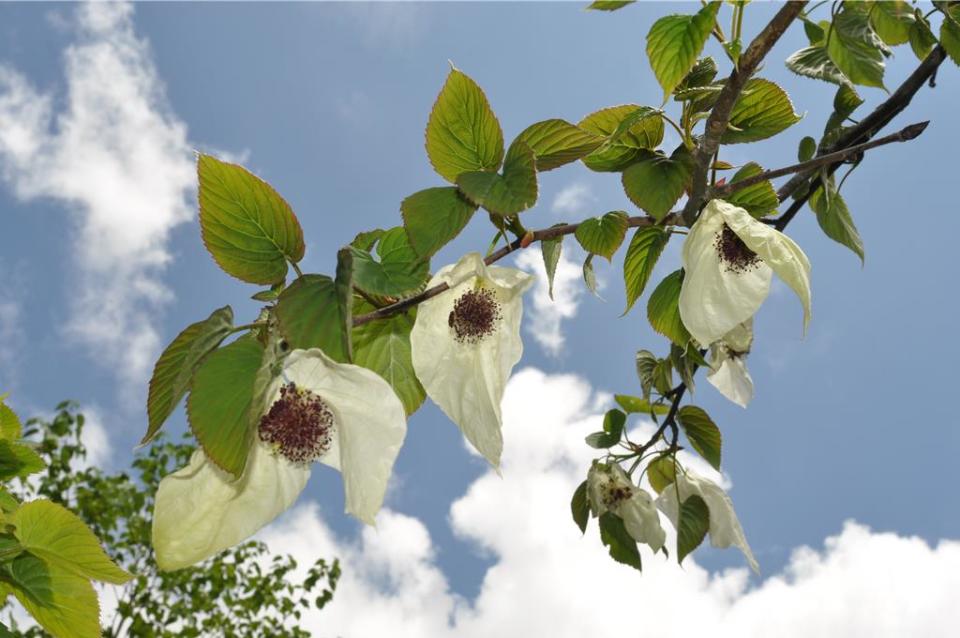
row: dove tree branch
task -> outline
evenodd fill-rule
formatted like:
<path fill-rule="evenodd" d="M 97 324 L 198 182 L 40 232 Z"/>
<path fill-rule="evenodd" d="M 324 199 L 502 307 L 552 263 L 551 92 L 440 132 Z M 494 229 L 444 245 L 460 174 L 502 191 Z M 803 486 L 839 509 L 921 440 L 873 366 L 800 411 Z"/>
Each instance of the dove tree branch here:
<path fill-rule="evenodd" d="M 937 45 L 899 87 L 883 102 L 857 124 L 848 130 L 828 149 L 824 149 L 825 154 L 847 147 L 868 141 L 905 109 L 923 86 L 928 83 L 933 86 L 937 70 L 946 57 L 946 52 L 941 46 Z M 820 176 L 812 179 L 805 195 L 795 200 L 776 222 L 776 228 L 782 231 L 804 205 L 809 197 L 820 185 Z M 808 172 L 796 174 L 777 191 L 780 202 L 784 201 L 805 184 L 812 174 Z M 826 170 L 830 176 L 839 167 L 841 163 L 831 163 Z"/>
<path fill-rule="evenodd" d="M 756 37 L 739 59 L 738 63 L 726 81 L 706 122 L 704 134 L 699 143 L 695 154 L 692 185 L 687 202 L 682 212 L 683 219 L 688 226 L 692 225 L 700 209 L 706 200 L 708 173 L 714 155 L 719 147 L 722 135 L 726 132 L 733 108 L 747 82 L 774 45 L 807 4 L 806 0 L 794 0 L 786 3 Z"/>
<path fill-rule="evenodd" d="M 874 148 L 892 143 L 909 141 L 919 136 L 929 124 L 929 120 L 910 125 L 895 133 L 877 139 L 847 147 L 827 154 L 817 156 L 808 161 L 777 169 L 766 171 L 750 177 L 734 182 L 712 187 L 708 191 L 707 200 L 719 198 L 741 189 L 764 181 L 791 174 L 800 173 L 810 174 L 814 170 L 826 165 L 842 163 L 850 158 L 860 155 L 866 151 Z"/>

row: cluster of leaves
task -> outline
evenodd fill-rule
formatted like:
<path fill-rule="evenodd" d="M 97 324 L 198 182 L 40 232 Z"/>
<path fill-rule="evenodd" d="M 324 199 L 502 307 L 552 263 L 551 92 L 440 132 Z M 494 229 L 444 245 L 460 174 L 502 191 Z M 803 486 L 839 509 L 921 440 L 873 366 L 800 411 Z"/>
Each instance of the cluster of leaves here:
<path fill-rule="evenodd" d="M 827 152 L 850 126 L 852 115 L 865 100 L 856 92 L 855 86 L 884 88 L 885 59 L 892 55 L 892 47 L 908 44 L 918 59 L 924 60 L 939 43 L 956 63 L 960 65 L 960 6 L 935 2 L 943 13 L 939 40 L 934 34 L 927 16 L 918 8 L 903 0 L 890 0 L 881 2 L 845 2 L 834 7 L 831 21 L 812 19 L 803 15 L 803 27 L 810 45 L 787 57 L 786 67 L 796 74 L 837 85 L 832 114 L 828 120 L 820 141 L 807 136 L 801 140 L 798 152 L 799 161 L 810 160 L 818 151 Z M 793 194 L 796 198 L 809 196 L 808 202 L 825 234 L 854 252 L 862 261 L 864 257 L 863 243 L 849 210 L 839 191 L 843 180 L 838 185 L 831 172 L 824 168 L 818 176 L 820 185 L 811 193 L 801 188 Z M 858 166 L 855 160 L 849 171 Z"/>
<path fill-rule="evenodd" d="M 150 516 L 157 487 L 164 474 L 186 463 L 195 449 L 191 445 L 158 440 L 133 461 L 133 476 L 125 472 L 108 474 L 96 467 L 85 467 L 86 448 L 83 442 L 84 417 L 70 403 L 62 403 L 52 420 L 29 420 L 25 434 L 40 441 L 33 453 L 47 467 L 19 489 L 20 497 L 40 497 L 48 510 L 60 512 L 55 519 L 43 518 L 41 528 L 64 529 L 65 507 L 79 514 L 69 516 L 75 526 L 85 524 L 109 547 L 116 560 L 133 574 L 132 580 L 116 590 L 118 601 L 113 620 L 101 633 L 107 638 L 136 637 L 218 637 L 266 635 L 288 638 L 306 638 L 310 633 L 292 626 L 310 606 L 321 609 L 332 599 L 340 573 L 339 563 L 317 560 L 301 582 L 292 576 L 298 565 L 291 556 L 271 554 L 263 542 L 247 542 L 193 568 L 171 572 L 158 571 L 150 542 Z M 58 623 L 44 622 L 44 616 L 36 616 L 43 626 L 20 629 L 20 636 L 39 638 L 51 634 L 57 638 L 100 636 L 96 599 L 92 589 L 81 598 L 76 590 L 62 593 L 55 598 Z M 65 537 L 63 541 L 71 556 L 83 556 L 78 540 Z M 120 584 L 121 578 L 106 581 Z M 113 567 L 118 574 L 130 575 Z"/>
<path fill-rule="evenodd" d="M 13 481 L 24 483 L 29 476 L 33 480 L 46 466 L 45 459 L 28 438 L 18 417 L 6 403 L 4 394 L 0 399 L 0 497 L 0 596 L 5 602 L 12 595 L 43 628 L 59 638 L 86 638 L 100 635 L 99 606 L 92 580 L 119 585 L 132 579 L 131 574 L 117 566 L 104 552 L 96 535 L 82 520 L 57 500 L 46 498 L 26 499 L 15 494 Z M 4 624 L 0 624 L 0 635 L 12 635 Z"/>
<path fill-rule="evenodd" d="M 710 2 L 694 15 L 672 15 L 657 20 L 647 35 L 647 52 L 651 66 L 666 95 L 682 105 L 677 129 L 685 143 L 666 157 L 628 162 L 612 169 L 622 171 L 622 182 L 629 199 L 659 223 L 636 230 L 623 260 L 627 313 L 644 291 L 654 267 L 674 231 L 666 215 L 690 186 L 689 154 L 696 144 L 695 124 L 706 119 L 727 81 L 716 81 L 717 65 L 713 58 L 699 56 L 711 34 L 718 39 L 734 67 L 741 51 L 740 28 L 745 2 L 733 2 L 731 37 L 726 39 L 717 20 L 719 3 Z M 675 482 L 680 467 L 676 455 L 680 430 L 691 447 L 715 469 L 720 470 L 722 436 L 718 427 L 701 407 L 674 405 L 679 390 L 693 390 L 696 368 L 708 365 L 680 318 L 678 302 L 684 275 L 682 268 L 667 275 L 648 297 L 647 316 L 654 330 L 671 340 L 670 353 L 662 358 L 647 350 L 638 351 L 636 361 L 642 397 L 617 395 L 618 408 L 607 412 L 602 431 L 587 436 L 587 445 L 608 451 L 603 461 L 628 464 L 630 475 L 646 476 L 657 495 Z M 801 141 L 798 155 L 801 163 L 833 150 L 832 145 L 848 130 L 851 116 L 863 102 L 854 86 L 883 87 L 884 60 L 892 47 L 908 43 L 921 61 L 939 44 L 960 65 L 960 4 L 935 3 L 943 15 L 938 42 L 924 13 L 902 0 L 887 2 L 834 2 L 829 22 L 801 15 L 809 46 L 791 55 L 785 63 L 792 72 L 838 85 L 832 112 L 820 141 L 807 137 Z M 756 142 L 780 133 L 798 120 L 786 91 L 767 79 L 751 78 L 737 100 L 720 144 Z M 825 234 L 864 258 L 863 244 L 832 170 L 825 167 L 792 195 L 807 200 Z M 575 235 L 587 251 L 610 259 L 622 243 L 628 226 L 626 214 L 610 213 Z M 703 541 L 710 519 L 709 509 L 698 496 L 691 496 L 681 506 L 676 553 L 679 561 Z M 617 516 L 609 512 L 599 518 L 600 535 L 614 559 L 641 568 L 637 542 L 627 534 Z M 771 182 L 764 180 L 724 197 L 759 219 L 777 213 L 779 198 Z M 658 426 L 653 438 L 641 445 L 628 439 L 627 415 L 638 412 Z M 571 505 L 574 521 L 585 532 L 589 513 L 586 480 L 575 492 Z M 728 181 L 732 183 L 760 174 L 764 169 L 751 161 L 738 169 Z M 633 3 L 620 1 L 593 2 L 590 9 L 613 11 Z M 714 174 L 736 168 L 716 157 L 711 167 Z M 560 247 L 544 244 L 544 258 L 549 267 Z"/>
<path fill-rule="evenodd" d="M 483 207 L 494 233 L 489 256 L 502 238 L 510 250 L 539 239 L 551 290 L 565 235 L 570 233 L 587 254 L 583 267 L 584 284 L 596 293 L 595 256 L 611 261 L 634 227 L 622 264 L 628 312 L 640 299 L 668 242 L 688 224 L 669 211 L 692 189 L 703 132 L 699 128 L 721 100 L 727 85 L 714 58 L 702 54 L 713 37 L 734 70 L 748 50 L 740 37 L 747 0 L 731 1 L 729 34 L 721 28 L 723 2 L 707 2 L 694 14 L 662 17 L 648 30 L 646 54 L 664 96 L 660 107 L 630 104 L 600 108 L 575 123 L 552 118 L 529 125 L 506 146 L 502 128 L 482 88 L 462 71 L 452 68 L 428 118 L 425 149 L 432 167 L 447 184 L 412 193 L 400 203 L 401 226 L 364 231 L 338 252 L 333 275 L 303 274 L 298 267 L 305 250 L 302 230 L 291 208 L 270 185 L 243 168 L 202 154 L 198 160 L 200 223 L 205 246 L 225 273 L 251 284 L 270 286 L 252 295 L 265 305 L 255 322 L 235 326 L 229 305 L 183 330 L 165 350 L 156 364 L 148 400 L 149 427 L 143 442 L 151 440 L 185 394 L 190 427 L 209 460 L 237 478 L 242 475 L 269 384 L 290 349 L 320 348 L 333 359 L 365 366 L 388 380 L 410 416 L 426 397 L 411 363 L 410 333 L 430 272 L 430 259 L 459 234 Z M 799 154 L 802 161 L 829 150 L 862 100 L 853 86 L 883 87 L 884 60 L 892 46 L 908 43 L 922 57 L 939 43 L 925 15 L 903 2 L 834 2 L 827 22 L 801 15 L 810 45 L 788 58 L 787 67 L 804 76 L 838 84 L 833 114 L 821 140 L 802 139 Z M 647 300 L 647 317 L 652 327 L 671 342 L 666 357 L 642 349 L 636 357 L 642 395 L 629 404 L 653 418 L 667 413 L 654 440 L 639 446 L 627 441 L 622 416 L 610 417 L 610 429 L 591 438 L 592 445 L 606 449 L 623 442 L 628 453 L 616 460 L 645 470 L 667 454 L 674 464 L 680 428 L 693 448 L 719 468 L 720 432 L 702 409 L 677 405 L 704 361 L 705 345 L 696 343 L 681 320 L 678 303 L 685 272 L 678 268 L 659 282 Z M 539 199 L 538 174 L 578 161 L 594 172 L 618 174 L 624 195 L 643 215 L 617 209 L 546 234 L 527 230 L 521 218 Z M 768 78 L 750 77 L 737 95 L 718 141 L 722 145 L 753 143 L 780 135 L 800 119 L 786 91 Z M 807 197 L 825 233 L 863 257 L 863 245 L 830 168 L 794 196 Z M 769 179 L 759 179 L 724 196 L 730 203 L 771 224 L 781 202 Z M 712 186 L 760 177 L 765 169 L 753 161 L 736 167 L 716 154 L 711 164 Z M 960 61 L 957 5 L 936 3 L 943 16 L 939 42 L 956 61 Z M 682 142 L 674 149 L 663 147 L 665 127 L 675 128 Z M 630 2 L 603 0 L 590 7 L 611 12 Z M 709 513 L 691 504 L 689 517 Z M 668 103 L 680 110 L 676 118 L 667 114 Z M 223 345 L 235 332 L 243 335 Z"/>

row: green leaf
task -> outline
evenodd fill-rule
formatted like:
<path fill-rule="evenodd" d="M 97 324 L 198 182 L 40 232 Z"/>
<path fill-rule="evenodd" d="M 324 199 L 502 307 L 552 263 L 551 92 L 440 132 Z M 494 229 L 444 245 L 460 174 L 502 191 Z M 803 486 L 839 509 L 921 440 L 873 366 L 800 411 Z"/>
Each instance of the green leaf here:
<path fill-rule="evenodd" d="M 768 179 L 733 192 L 724 198 L 729 202 L 747 210 L 753 217 L 759 218 L 775 212 L 780 202 L 772 183 Z M 735 183 L 762 173 L 763 169 L 760 165 L 754 162 L 749 162 L 736 172 L 729 183 Z"/>
<path fill-rule="evenodd" d="M 19 602 L 47 632 L 58 638 L 100 638 L 99 605 L 96 592 L 89 580 L 63 568 L 45 563 L 41 558 L 23 553 L 9 564 L 9 573 L 13 592 Z"/>
<path fill-rule="evenodd" d="M 652 379 L 654 387 L 660 394 L 664 395 L 670 391 L 673 387 L 672 372 L 672 361 L 668 358 L 663 358 L 657 360 L 652 372 Z"/>
<path fill-rule="evenodd" d="M 691 338 L 690 334 L 683 324 L 679 312 L 679 297 L 684 275 L 683 269 L 679 269 L 666 276 L 652 293 L 648 301 L 647 312 L 648 320 L 655 331 L 666 337 L 679 346 L 685 347 Z"/>
<path fill-rule="evenodd" d="M 599 147 L 604 141 L 603 136 L 592 133 L 561 119 L 550 119 L 533 124 L 518 135 L 517 140 L 526 144 L 533 151 L 537 171 L 548 171 L 583 158 Z"/>
<path fill-rule="evenodd" d="M 357 234 L 349 245 L 369 252 L 380 239 L 386 231 L 378 228 L 370 231 L 363 231 Z"/>
<path fill-rule="evenodd" d="M 0 438 L 8 440 L 16 440 L 22 437 L 22 425 L 20 419 L 12 409 L 0 400 Z"/>
<path fill-rule="evenodd" d="M 669 406 L 658 404 L 651 404 L 649 400 L 628 395 L 621 395 L 619 394 L 614 396 L 616 402 L 626 413 L 654 414 L 663 415 L 669 413 Z"/>
<path fill-rule="evenodd" d="M 769 80 L 756 78 L 749 81 L 732 109 L 728 128 L 721 139 L 722 143 L 729 144 L 754 142 L 774 136 L 799 121 L 802 117 L 795 113 L 789 97 L 783 89 Z"/>
<path fill-rule="evenodd" d="M 437 187 L 420 191 L 404 199 L 401 205 L 401 214 L 409 242 L 416 253 L 425 258 L 430 257 L 458 235 L 469 222 L 477 207 L 463 197 L 455 187 Z M 360 249 L 370 251 L 371 247 Z"/>
<path fill-rule="evenodd" d="M 594 0 L 587 8 L 588 10 L 607 11 L 614 11 L 633 3 L 636 0 Z"/>
<path fill-rule="evenodd" d="M 209 155 L 200 154 L 198 160 L 200 223 L 203 241 L 216 262 L 225 272 L 245 282 L 257 284 L 273 284 L 284 280 L 288 270 L 287 261 L 297 263 L 302 259 L 305 249 L 301 227 L 289 204 L 267 183 L 240 166 L 220 161 Z"/>
<path fill-rule="evenodd" d="M 862 240 L 854 223 L 850 212 L 843 198 L 835 188 L 831 177 L 826 195 L 822 186 L 815 191 L 809 199 L 808 203 L 816 215 L 818 223 L 826 235 L 835 241 L 847 247 L 860 257 L 862 264 L 864 260 L 864 249 Z"/>
<path fill-rule="evenodd" d="M 5 439 L 0 439 L 0 481 L 7 481 L 15 477 L 26 477 L 41 470 L 46 466 L 44 460 L 30 447 Z"/>
<path fill-rule="evenodd" d="M 633 567 L 639 571 L 642 571 L 641 559 L 636 541 L 629 535 L 621 518 L 609 511 L 599 517 L 599 523 L 601 539 L 604 546 L 608 547 L 609 555 L 616 561 Z"/>
<path fill-rule="evenodd" d="M 617 436 L 618 440 L 624 429 L 626 421 L 626 415 L 623 411 L 616 409 L 610 409 L 605 415 L 603 425 L 604 432 L 613 436 Z"/>
<path fill-rule="evenodd" d="M 649 399 L 650 392 L 654 384 L 654 373 L 658 362 L 658 358 L 654 354 L 647 350 L 641 350 L 636 353 L 636 369 L 643 393 L 645 399 Z"/>
<path fill-rule="evenodd" d="M 344 352 L 345 361 L 349 362 L 353 360 L 352 339 L 353 316 L 354 270 L 353 253 L 350 247 L 344 247 L 337 251 L 337 263 L 334 281 L 334 290 L 339 318 L 339 325 L 341 336 L 341 347 Z M 389 248 L 383 248 L 393 244 L 394 240 L 409 246 L 406 236 L 397 228 L 385 234 L 377 249 L 382 252 L 382 260 L 384 254 L 389 254 Z M 423 268 L 428 269 L 428 265 Z"/>
<path fill-rule="evenodd" d="M 548 280 L 548 293 L 551 300 L 553 300 L 553 287 L 556 270 L 561 256 L 563 236 L 554 239 L 544 240 L 540 242 L 542 256 L 544 261 L 545 269 Z"/>
<path fill-rule="evenodd" d="M 653 489 L 659 494 L 670 485 L 676 481 L 676 468 L 674 456 L 668 455 L 662 455 L 654 459 L 648 464 L 647 471 L 647 477 Z"/>
<path fill-rule="evenodd" d="M 697 61 L 689 72 L 673 91 L 675 95 L 679 92 L 694 88 L 705 86 L 711 83 L 718 73 L 718 68 L 713 58 L 708 56 Z"/>
<path fill-rule="evenodd" d="M 668 96 L 693 67 L 713 29 L 720 2 L 711 2 L 694 15 L 672 15 L 658 19 L 651 28 L 647 36 L 646 51 L 654 74 L 664 91 L 664 97 Z"/>
<path fill-rule="evenodd" d="M 571 500 L 571 512 L 574 521 L 583 534 L 585 532 L 589 516 L 589 506 L 587 498 L 587 481 L 583 481 L 576 489 Z"/>
<path fill-rule="evenodd" d="M 722 438 L 719 429 L 706 412 L 699 407 L 688 405 L 680 408 L 677 413 L 677 419 L 694 449 L 716 469 L 720 470 Z"/>
<path fill-rule="evenodd" d="M 248 413 L 252 408 L 254 383 L 265 349 L 254 337 L 247 335 L 213 352 L 204 359 L 194 375 L 187 403 L 187 413 L 191 429 L 207 457 L 223 470 L 239 478 L 243 471 L 252 442 L 254 431 L 249 425 Z"/>
<path fill-rule="evenodd" d="M 588 254 L 583 265 L 583 277 L 586 286 L 590 292 L 599 298 L 598 289 L 598 284 L 592 261 L 594 254 Z"/>
<path fill-rule="evenodd" d="M 825 128 L 825 135 L 839 129 L 843 125 L 845 121 L 864 101 L 857 93 L 853 87 L 848 85 L 843 85 L 838 88 L 833 101 L 834 110 L 827 122 Z"/>
<path fill-rule="evenodd" d="M 817 149 L 817 142 L 812 136 L 805 136 L 800 142 L 798 150 L 798 162 L 805 162 L 810 160 L 815 156 Z"/>
<path fill-rule="evenodd" d="M 676 157 L 670 158 L 660 155 L 655 155 L 633 164 L 623 171 L 621 180 L 626 194 L 632 202 L 659 222 L 667 215 L 689 185 L 692 176 L 688 162 Z"/>
<path fill-rule="evenodd" d="M 15 511 L 20 505 L 19 501 L 12 495 L 4 487 L 0 486 L 0 512 L 9 514 Z"/>
<path fill-rule="evenodd" d="M 425 399 L 425 391 L 416 376 L 411 358 L 410 334 L 415 321 L 416 309 L 381 320 L 373 321 L 353 328 L 354 363 L 372 370 L 382 377 L 391 385 L 403 404 L 408 417 L 418 409 Z M 354 308 L 355 314 L 364 314 L 374 310 L 373 306 L 361 299 L 356 299 Z"/>
<path fill-rule="evenodd" d="M 95 535 L 79 517 L 62 506 L 47 500 L 36 500 L 22 505 L 11 519 L 16 529 L 15 534 L 21 545 L 29 552 L 44 559 L 48 564 L 55 565 L 83 577 L 117 585 L 125 584 L 133 576 L 119 567 L 107 556 Z"/>
<path fill-rule="evenodd" d="M 724 86 L 724 82 L 717 82 L 708 85 L 675 91 L 674 97 L 675 101 L 682 102 L 689 102 L 688 110 L 694 122 L 698 119 L 705 119 L 707 112 L 713 108 Z"/>
<path fill-rule="evenodd" d="M 333 279 L 324 275 L 307 274 L 297 279 L 283 293 L 279 299 L 275 311 L 281 332 L 292 349 L 320 348 L 330 357 L 341 362 L 349 362 L 350 348 L 346 329 L 348 309 L 343 306 L 342 296 Z"/>
<path fill-rule="evenodd" d="M 509 216 L 527 209 L 535 204 L 538 196 L 538 187 L 535 161 L 533 151 L 522 140 L 515 140 L 508 150 L 504 163 L 503 174 L 482 171 L 462 173 L 457 179 L 457 184 L 463 194 L 473 202 L 492 213 L 503 216 Z"/>
<path fill-rule="evenodd" d="M 615 144 L 620 142 L 626 135 L 631 134 L 631 137 L 625 140 L 628 145 L 646 144 L 647 140 L 642 137 L 639 142 L 632 139 L 631 131 L 640 123 L 649 119 L 662 120 L 663 116 L 662 112 L 647 106 L 640 106 L 625 116 L 620 122 L 615 129 L 607 138 L 607 144 Z"/>
<path fill-rule="evenodd" d="M 682 563 L 683 559 L 703 542 L 709 527 L 709 510 L 704 500 L 699 495 L 691 495 L 680 505 L 677 529 L 677 545 L 678 563 Z"/>
<path fill-rule="evenodd" d="M 886 48 L 870 27 L 866 11 L 850 9 L 855 5 L 847 4 L 841 13 L 835 16 L 827 44 L 827 49 L 829 57 L 846 77 L 854 84 L 883 88 L 884 60 L 884 52 Z"/>
<path fill-rule="evenodd" d="M 798 75 L 841 85 L 849 84 L 849 80 L 831 59 L 825 47 L 821 45 L 814 45 L 798 50 L 786 59 L 785 63 L 788 69 Z"/>
<path fill-rule="evenodd" d="M 636 120 L 627 131 L 620 131 L 621 124 L 646 107 L 630 104 L 601 109 L 587 116 L 577 124 L 580 128 L 598 136 L 610 137 L 619 131 L 616 141 L 604 144 L 592 153 L 583 158 L 583 162 L 590 170 L 602 172 L 619 172 L 637 160 L 651 155 L 650 151 L 661 144 L 664 134 L 664 124 L 661 115 L 645 117 Z"/>
<path fill-rule="evenodd" d="M 638 228 L 633 237 L 627 250 L 624 262 L 624 279 L 626 291 L 626 307 L 623 314 L 627 314 L 644 290 L 659 258 L 670 239 L 670 235 L 662 226 L 650 226 L 645 228 Z"/>
<path fill-rule="evenodd" d="M 915 15 L 915 21 L 910 27 L 908 35 L 910 46 L 917 58 L 921 60 L 925 59 L 938 42 L 931 29 L 929 22 L 917 8 Z"/>
<path fill-rule="evenodd" d="M 824 41 L 826 34 L 824 26 L 830 24 L 824 21 L 818 24 L 801 14 L 800 18 L 803 22 L 804 30 L 810 44 L 813 45 Z"/>
<path fill-rule="evenodd" d="M 191 324 L 176 336 L 163 352 L 156 362 L 150 382 L 147 402 L 148 428 L 139 445 L 144 445 L 154 438 L 166 420 L 186 393 L 198 365 L 205 356 L 217 348 L 224 339 L 231 333 L 233 326 L 233 312 L 231 306 L 225 306 L 214 311 L 207 319 Z"/>
<path fill-rule="evenodd" d="M 619 436 L 615 437 L 605 432 L 595 432 L 586 436 L 585 439 L 586 444 L 591 447 L 597 449 L 607 449 L 617 444 L 620 440 Z"/>
<path fill-rule="evenodd" d="M 251 296 L 252 300 L 264 302 L 271 302 L 276 300 L 285 287 L 285 282 L 279 282 L 268 289 L 260 291 Z"/>
<path fill-rule="evenodd" d="M 449 182 L 456 183 L 461 174 L 473 171 L 497 170 L 503 158 L 504 146 L 502 130 L 482 90 L 469 76 L 454 68 L 450 72 L 430 114 L 426 131 L 426 148 L 429 159 L 436 172 Z"/>
<path fill-rule="evenodd" d="M 956 5 L 951 5 L 940 26 L 940 44 L 946 51 L 951 60 L 960 67 L 960 6 Z"/>
<path fill-rule="evenodd" d="M 595 217 L 589 218 L 580 223 L 575 232 L 575 237 L 583 248 L 589 253 L 600 255 L 609 261 L 618 249 L 623 241 L 628 227 L 628 215 L 622 211 L 612 211 L 599 218 Z"/>
<path fill-rule="evenodd" d="M 685 349 L 675 344 L 671 344 L 670 354 L 669 358 L 673 366 L 681 380 L 692 394 L 695 388 L 695 373 L 699 362 L 695 361 L 692 355 L 695 354 L 697 359 L 702 360 L 696 347 L 690 341 Z"/>
<path fill-rule="evenodd" d="M 361 289 L 373 295 L 393 296 L 404 296 L 418 290 L 429 277 L 429 261 L 418 254 L 411 245 L 404 227 L 395 227 L 385 232 L 378 242 L 376 250 L 380 260 L 376 260 L 371 253 L 354 247 L 350 247 L 353 261 L 353 283 Z"/>
<path fill-rule="evenodd" d="M 873 3 L 870 9 L 869 18 L 870 24 L 876 33 L 885 44 L 893 46 L 908 43 L 910 29 L 915 21 L 913 9 L 905 0 L 886 0 Z"/>

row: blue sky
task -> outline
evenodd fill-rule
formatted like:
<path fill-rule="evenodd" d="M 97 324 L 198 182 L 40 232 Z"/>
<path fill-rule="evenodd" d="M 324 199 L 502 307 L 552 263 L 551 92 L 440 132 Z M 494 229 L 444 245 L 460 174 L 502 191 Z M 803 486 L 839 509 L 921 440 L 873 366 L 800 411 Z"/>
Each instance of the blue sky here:
<path fill-rule="evenodd" d="M 221 274 L 202 247 L 195 218 L 191 149 L 200 149 L 240 161 L 276 186 L 299 215 L 309 247 L 303 270 L 331 272 L 335 250 L 361 230 L 398 224 L 399 200 L 420 189 L 443 184 L 425 159 L 422 134 L 430 108 L 452 61 L 484 88 L 509 140 L 533 121 L 555 117 L 575 121 L 598 108 L 628 102 L 658 106 L 660 93 L 643 56 L 643 35 L 656 17 L 695 6 L 647 2 L 613 14 L 586 13 L 578 3 L 428 4 L 149 4 L 88 10 L 70 5 L 0 5 L 0 270 L 0 384 L 21 411 L 34 414 L 72 397 L 93 413 L 101 435 L 99 460 L 115 469 L 127 466 L 146 423 L 142 407 L 151 360 L 181 328 L 229 302 L 241 317 L 253 317 L 252 289 Z M 812 546 L 831 583 L 847 581 L 832 571 L 839 551 L 878 546 L 865 565 L 905 555 L 903 570 L 915 570 L 939 592 L 948 555 L 956 560 L 958 528 L 952 467 L 960 442 L 953 405 L 956 239 L 960 228 L 954 196 L 960 72 L 946 61 L 932 90 L 924 89 L 894 127 L 929 119 L 932 124 L 918 141 L 872 151 L 842 190 L 866 244 L 866 263 L 823 236 L 808 209 L 789 228 L 813 263 L 814 320 L 802 339 L 800 304 L 780 285 L 759 313 L 750 365 L 758 393 L 746 412 L 701 382 L 693 399 L 708 410 L 724 431 L 724 469 L 742 522 L 768 580 L 742 581 L 740 554 L 702 548 L 688 567 L 658 566 L 641 581 L 615 564 L 602 566 L 626 587 L 654 587 L 701 596 L 712 587 L 739 591 L 728 613 L 749 619 L 779 577 L 795 585 L 788 607 L 802 610 L 800 581 L 814 587 L 797 547 Z M 635 392 L 634 351 L 665 346 L 646 324 L 642 302 L 624 319 L 620 260 L 598 266 L 605 302 L 579 290 L 579 263 L 564 265 L 562 300 L 554 307 L 529 294 L 525 353 L 511 406 L 542 405 L 522 421 L 507 410 L 507 442 L 522 448 L 495 485 L 482 461 L 467 451 L 456 428 L 429 404 L 412 419 L 378 535 L 345 518 L 339 476 L 317 470 L 300 507 L 272 532 L 273 537 L 301 541 L 306 557 L 327 551 L 349 557 L 356 570 L 341 607 L 349 611 L 352 600 L 390 611 L 400 584 L 432 582 L 461 628 L 491 622 L 510 605 L 491 594 L 496 578 L 508 572 L 524 583 L 509 543 L 483 526 L 559 465 L 587 462 L 586 451 L 562 450 L 548 463 L 519 429 L 552 438 L 551 422 L 568 425 L 562 440 L 605 409 L 605 393 Z M 770 54 L 763 75 L 786 86 L 804 119 L 772 142 L 724 148 L 724 159 L 773 167 L 793 163 L 800 138 L 821 132 L 833 87 L 790 75 L 781 61 L 806 41 L 798 26 Z M 615 177 L 573 165 L 542 175 L 539 206 L 524 215 L 527 226 L 540 227 L 631 207 Z M 434 268 L 487 245 L 491 232 L 479 219 L 435 259 Z M 888 63 L 887 85 L 894 88 L 917 63 L 903 46 Z M 522 535 L 538 528 L 528 518 L 540 505 L 521 500 L 529 507 L 500 523 Z M 750 5 L 745 31 L 752 34 L 774 7 Z M 669 249 L 655 277 L 677 268 L 679 243 Z M 561 500 L 549 503 L 564 528 L 560 537 L 574 531 Z M 364 636 L 345 611 L 332 611 L 332 623 Z M 863 88 L 864 112 L 883 99 L 883 91 Z M 580 550 L 604 561 L 592 530 Z M 876 580 L 850 571 L 851 587 Z M 179 411 L 168 429 L 182 432 L 186 421 Z M 381 556 L 392 547 L 410 561 Z"/>

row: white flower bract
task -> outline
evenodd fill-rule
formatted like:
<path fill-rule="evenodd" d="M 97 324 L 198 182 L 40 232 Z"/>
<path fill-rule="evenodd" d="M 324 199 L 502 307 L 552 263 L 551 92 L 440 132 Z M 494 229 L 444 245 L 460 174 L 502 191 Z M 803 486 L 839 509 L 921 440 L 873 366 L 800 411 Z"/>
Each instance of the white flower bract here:
<path fill-rule="evenodd" d="M 591 508 L 596 516 L 600 516 L 609 511 L 621 518 L 627 531 L 635 541 L 649 545 L 654 552 L 659 551 L 665 541 L 665 532 L 660 524 L 659 515 L 650 495 L 645 491 L 633 484 L 629 477 L 618 464 L 597 464 L 592 466 L 588 473 L 587 482 L 587 494 Z"/>
<path fill-rule="evenodd" d="M 467 253 L 455 264 L 443 267 L 429 282 L 429 288 L 446 282 L 448 290 L 420 304 L 415 324 L 410 335 L 413 367 L 428 395 L 461 430 L 472 446 L 496 468 L 499 464 L 503 445 L 501 426 L 501 400 L 512 369 L 522 356 L 520 329 L 522 314 L 522 295 L 534 281 L 532 276 L 518 269 L 485 265 L 480 253 Z M 471 292 L 482 292 L 490 303 L 495 304 L 497 316 L 486 329 L 474 337 L 457 334 L 456 303 Z"/>
<path fill-rule="evenodd" d="M 165 570 L 179 569 L 199 562 L 245 540 L 292 505 L 306 485 L 310 475 L 310 463 L 290 461 L 272 445 L 264 442 L 255 434 L 243 474 L 238 480 L 219 469 L 198 449 L 187 466 L 163 478 L 156 495 L 153 525 L 153 540 L 158 566 Z M 402 404 L 386 381 L 367 368 L 335 362 L 318 349 L 292 351 L 285 361 L 282 375 L 273 381 L 267 392 L 266 414 L 280 397 L 282 385 L 289 383 L 322 399 L 333 413 L 334 421 L 331 444 L 318 461 L 340 471 L 343 476 L 347 512 L 370 525 L 382 504 L 393 465 L 406 434 L 406 418 Z"/>
<path fill-rule="evenodd" d="M 744 554 L 750 566 L 755 572 L 759 573 L 759 566 L 748 544 L 730 498 L 720 486 L 686 469 L 678 472 L 676 483 L 667 486 L 656 500 L 657 507 L 666 514 L 676 528 L 678 524 L 679 507 L 677 497 L 684 502 L 690 495 L 698 495 L 703 499 L 709 510 L 709 534 L 712 546 L 718 548 L 738 547 Z"/>
<path fill-rule="evenodd" d="M 711 346 L 709 362 L 712 368 L 706 374 L 707 380 L 722 394 L 731 401 L 745 408 L 752 399 L 754 389 L 753 382 L 746 365 L 746 358 L 753 342 L 752 318 L 736 327 Z"/>
<path fill-rule="evenodd" d="M 754 218 L 744 209 L 716 198 L 708 203 L 691 229 L 683 245 L 682 258 L 685 275 L 679 299 L 679 311 L 683 323 L 694 338 L 703 346 L 709 346 L 754 315 L 769 293 L 772 273 L 776 273 L 798 296 L 803 306 L 805 331 L 810 317 L 810 262 L 794 241 L 770 226 Z M 731 264 L 721 251 L 725 227 L 729 229 L 749 251 L 755 253 L 757 260 Z"/>

